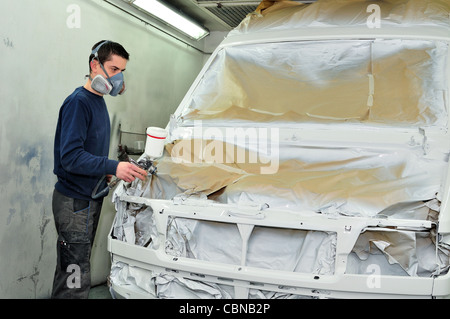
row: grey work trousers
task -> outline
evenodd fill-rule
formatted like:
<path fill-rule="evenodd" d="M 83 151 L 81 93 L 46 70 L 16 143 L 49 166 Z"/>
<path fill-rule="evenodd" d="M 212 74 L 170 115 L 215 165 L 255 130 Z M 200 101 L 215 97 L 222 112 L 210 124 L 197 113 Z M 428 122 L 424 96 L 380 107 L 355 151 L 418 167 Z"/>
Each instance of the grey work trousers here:
<path fill-rule="evenodd" d="M 90 261 L 91 251 L 100 215 L 103 200 L 91 201 L 76 199 L 68 197 L 62 194 L 55 189 L 53 193 L 52 206 L 55 224 L 58 235 L 57 246 L 57 263 L 54 278 L 52 294 L 52 298 L 57 299 L 87 299 L 89 294 L 91 284 Z"/>

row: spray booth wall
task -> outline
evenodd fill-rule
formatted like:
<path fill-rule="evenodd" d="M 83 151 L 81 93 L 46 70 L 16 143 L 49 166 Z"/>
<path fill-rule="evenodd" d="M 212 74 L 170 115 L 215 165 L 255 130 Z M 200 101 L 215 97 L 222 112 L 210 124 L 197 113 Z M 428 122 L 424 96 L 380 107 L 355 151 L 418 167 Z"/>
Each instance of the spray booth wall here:
<path fill-rule="evenodd" d="M 0 270 L 0 298 L 46 298 L 50 296 L 56 257 L 56 234 L 51 206 L 51 198 L 56 178 L 53 173 L 53 143 L 59 108 L 64 100 L 76 87 L 84 85 L 91 47 L 99 40 L 108 39 L 121 43 L 131 55 L 125 75 L 128 90 L 124 96 L 114 97 L 106 96 L 112 126 L 110 157 L 116 159 L 119 136 L 119 123 L 123 131 L 144 132 L 147 126 L 166 126 L 170 115 L 174 111 L 201 69 L 205 55 L 200 51 L 128 15 L 115 7 L 101 0 L 1 0 L 0 5 L 0 151 Z M 109 271 L 109 257 L 106 247 L 107 233 L 114 217 L 114 209 L 109 197 L 105 200 L 92 258 L 92 285 L 105 282 Z"/>

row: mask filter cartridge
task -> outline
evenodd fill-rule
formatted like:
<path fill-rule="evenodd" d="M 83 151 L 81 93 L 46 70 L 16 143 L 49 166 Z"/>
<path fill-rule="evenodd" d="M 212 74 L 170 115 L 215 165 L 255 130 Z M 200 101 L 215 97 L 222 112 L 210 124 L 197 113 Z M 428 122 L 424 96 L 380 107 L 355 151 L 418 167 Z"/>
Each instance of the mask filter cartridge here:
<path fill-rule="evenodd" d="M 113 88 L 109 81 L 105 79 L 102 75 L 98 75 L 91 80 L 91 87 L 96 91 L 102 94 L 109 94 L 112 90 Z"/>

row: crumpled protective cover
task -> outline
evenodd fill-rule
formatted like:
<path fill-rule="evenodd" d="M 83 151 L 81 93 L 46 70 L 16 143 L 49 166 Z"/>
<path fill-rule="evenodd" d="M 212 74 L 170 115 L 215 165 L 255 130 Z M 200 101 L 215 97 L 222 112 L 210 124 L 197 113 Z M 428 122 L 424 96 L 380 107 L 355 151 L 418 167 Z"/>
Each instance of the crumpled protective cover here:
<path fill-rule="evenodd" d="M 203 160 L 194 151 L 195 147 L 188 147 L 183 150 L 194 153 L 189 157 L 193 162 L 179 162 L 176 157 L 169 156 L 178 145 L 189 145 L 196 140 L 181 140 L 168 145 L 166 155 L 157 161 L 158 175 L 153 177 L 151 182 L 144 185 L 138 179 L 128 191 L 130 195 L 136 196 L 135 192 L 137 188 L 144 197 L 164 199 L 171 199 L 178 195 L 202 195 L 221 203 L 246 204 L 250 203 L 267 204 L 272 208 L 286 209 L 294 211 L 310 210 L 315 212 L 370 217 L 383 212 L 386 217 L 393 205 L 432 200 L 441 189 L 442 175 L 447 169 L 447 162 L 443 160 L 423 158 L 420 149 L 416 150 L 373 150 L 318 147 L 296 147 L 280 146 L 280 161 L 277 170 L 272 174 L 260 174 L 262 163 L 241 163 L 235 159 L 230 163 L 216 163 L 203 152 Z M 409 205 L 402 209 L 395 209 L 395 215 L 412 209 Z M 215 140 L 214 146 L 226 149 L 226 143 Z M 213 141 L 204 141 L 205 146 Z"/>
<path fill-rule="evenodd" d="M 254 13 L 249 14 L 238 27 L 231 31 L 230 35 L 257 32 L 269 29 L 274 30 L 282 30 L 305 27 L 325 27 L 348 26 L 365 26 L 369 15 L 367 9 L 370 4 L 377 4 L 380 8 L 382 26 L 391 25 L 402 27 L 422 25 L 430 25 L 450 27 L 449 15 L 450 11 L 450 3 L 445 0 L 388 0 L 369 2 L 365 0 L 319 0 L 311 4 L 304 4 L 292 1 L 280 0 L 273 1 L 263 1 Z"/>
<path fill-rule="evenodd" d="M 331 232 L 261 227 L 255 227 L 251 230 L 248 243 L 248 254 L 243 262 L 241 258 L 242 250 L 242 239 L 236 224 L 180 218 L 171 218 L 168 226 L 166 246 L 166 253 L 178 257 L 185 257 L 194 259 L 228 264 L 245 265 L 251 267 L 306 273 L 333 275 L 335 254 L 336 234 Z"/>

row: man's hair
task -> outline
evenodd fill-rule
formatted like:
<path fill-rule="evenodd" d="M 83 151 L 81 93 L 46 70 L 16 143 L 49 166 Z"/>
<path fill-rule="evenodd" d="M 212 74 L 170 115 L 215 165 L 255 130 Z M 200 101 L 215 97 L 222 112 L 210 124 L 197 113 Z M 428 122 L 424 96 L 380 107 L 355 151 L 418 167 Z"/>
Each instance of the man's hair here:
<path fill-rule="evenodd" d="M 129 53 L 125 50 L 123 46 L 118 43 L 110 41 L 108 41 L 105 43 L 99 48 L 98 53 L 98 59 L 101 64 L 103 64 L 107 61 L 111 60 L 111 56 L 113 55 L 117 55 L 127 60 L 129 60 Z M 107 40 L 102 40 L 97 43 L 92 47 L 92 51 L 93 51 L 101 44 Z M 90 63 L 94 57 L 96 55 L 92 54 L 91 54 L 89 58 L 89 72 L 91 72 L 91 68 Z"/>

